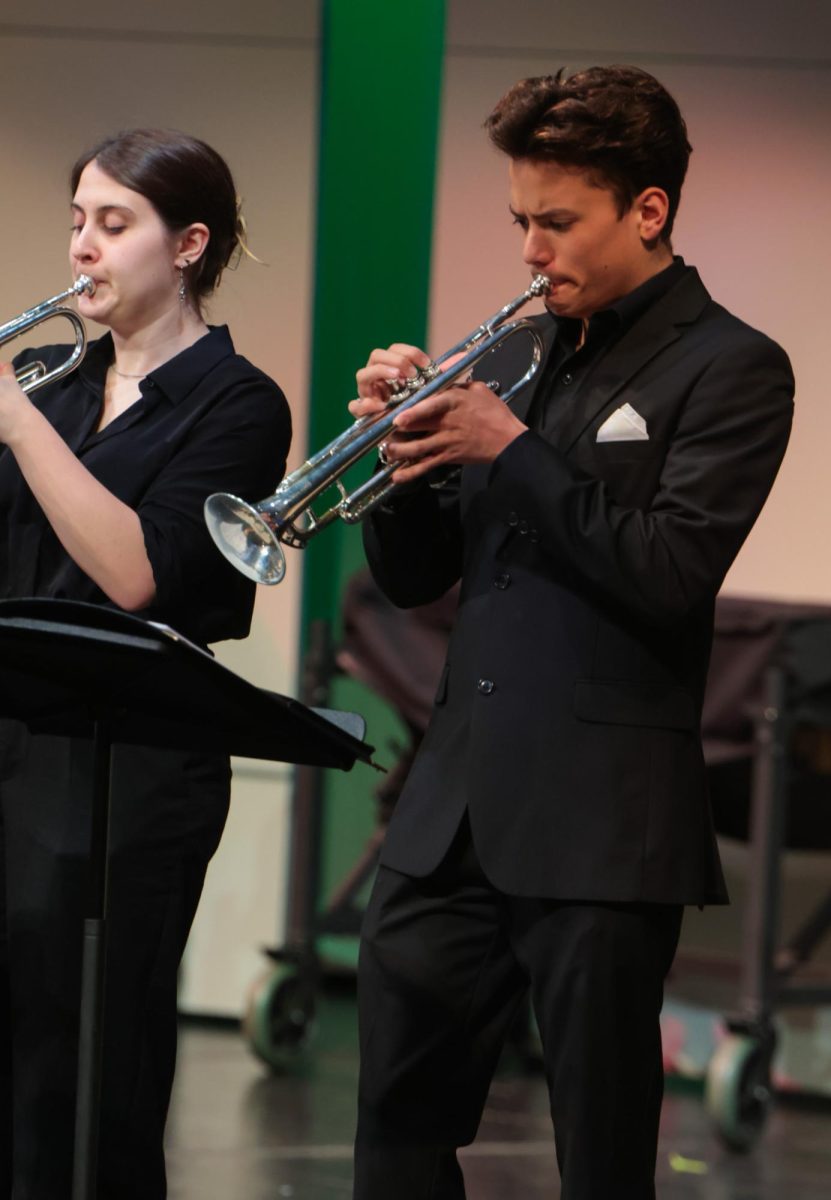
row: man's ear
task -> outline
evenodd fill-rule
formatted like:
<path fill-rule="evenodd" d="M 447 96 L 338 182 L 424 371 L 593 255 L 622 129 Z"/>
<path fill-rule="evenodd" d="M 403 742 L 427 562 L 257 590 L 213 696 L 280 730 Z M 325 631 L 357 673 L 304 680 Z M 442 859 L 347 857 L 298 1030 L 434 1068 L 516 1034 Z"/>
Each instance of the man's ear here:
<path fill-rule="evenodd" d="M 669 198 L 662 188 L 652 187 L 644 190 L 635 200 L 633 205 L 638 215 L 639 233 L 644 242 L 653 243 L 660 239 L 669 217 Z"/>

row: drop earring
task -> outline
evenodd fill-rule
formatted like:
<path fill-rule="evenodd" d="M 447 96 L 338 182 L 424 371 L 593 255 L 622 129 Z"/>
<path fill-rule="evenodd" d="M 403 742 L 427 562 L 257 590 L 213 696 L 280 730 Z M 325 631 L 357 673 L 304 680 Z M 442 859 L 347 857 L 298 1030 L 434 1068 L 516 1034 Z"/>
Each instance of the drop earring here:
<path fill-rule="evenodd" d="M 190 264 L 186 259 L 183 266 L 179 268 L 179 272 L 180 278 L 179 282 L 178 295 L 180 303 L 185 304 L 188 298 L 185 277 L 185 270 Z"/>

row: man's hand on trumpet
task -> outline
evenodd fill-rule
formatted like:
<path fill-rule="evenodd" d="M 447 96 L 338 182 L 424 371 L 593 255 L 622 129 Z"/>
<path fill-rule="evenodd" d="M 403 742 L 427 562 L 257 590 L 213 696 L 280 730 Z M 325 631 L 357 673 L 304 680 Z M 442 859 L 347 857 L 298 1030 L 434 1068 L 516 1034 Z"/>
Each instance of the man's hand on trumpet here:
<path fill-rule="evenodd" d="M 392 477 L 396 484 L 411 482 L 441 466 L 491 462 L 527 428 L 485 383 L 473 382 L 454 385 L 436 393 L 398 414 L 393 422 L 396 431 L 384 444 L 384 458 L 391 463 L 398 461 L 402 464 Z M 358 417 L 384 410 L 396 384 L 402 383 L 430 364 L 428 356 L 418 348 L 403 344 L 394 344 L 385 350 L 377 349 L 372 352 L 366 366 L 357 372 L 359 398 L 348 405 L 352 415 Z M 445 369 L 453 365 L 450 360 L 442 364 Z"/>
<path fill-rule="evenodd" d="M 383 411 L 396 386 L 405 382 L 430 365 L 431 361 L 427 354 L 415 346 L 396 342 L 386 349 L 374 349 L 365 367 L 357 371 L 358 398 L 349 404 L 349 411 L 356 417 Z"/>

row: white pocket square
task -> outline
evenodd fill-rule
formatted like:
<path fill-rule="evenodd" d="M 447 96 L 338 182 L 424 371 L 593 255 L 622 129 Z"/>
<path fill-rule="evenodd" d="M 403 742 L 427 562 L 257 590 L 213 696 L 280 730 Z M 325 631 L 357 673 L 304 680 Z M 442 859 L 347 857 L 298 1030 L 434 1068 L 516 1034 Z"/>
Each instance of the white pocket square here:
<path fill-rule="evenodd" d="M 610 416 L 598 429 L 596 437 L 596 442 L 636 441 L 649 440 L 646 422 L 629 403 L 625 403 Z"/>

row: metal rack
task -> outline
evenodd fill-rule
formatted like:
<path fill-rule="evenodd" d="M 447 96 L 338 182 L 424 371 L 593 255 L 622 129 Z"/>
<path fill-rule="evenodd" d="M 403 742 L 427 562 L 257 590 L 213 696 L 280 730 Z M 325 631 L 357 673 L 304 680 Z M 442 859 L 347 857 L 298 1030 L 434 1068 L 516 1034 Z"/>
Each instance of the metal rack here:
<path fill-rule="evenodd" d="M 705 1100 L 720 1139 L 733 1150 L 748 1151 L 762 1133 L 773 1099 L 771 1069 L 777 1042 L 776 1013 L 788 1006 L 831 1004 L 831 983 L 806 983 L 799 974 L 831 927 L 831 889 L 801 926 L 783 941 L 780 934 L 782 894 L 781 859 L 787 849 L 831 849 L 831 609 L 728 598 L 719 603 L 704 729 L 717 829 L 748 840 L 748 887 L 745 903 L 739 994 L 736 1009 L 724 1017 L 728 1032 L 707 1066 Z"/>

